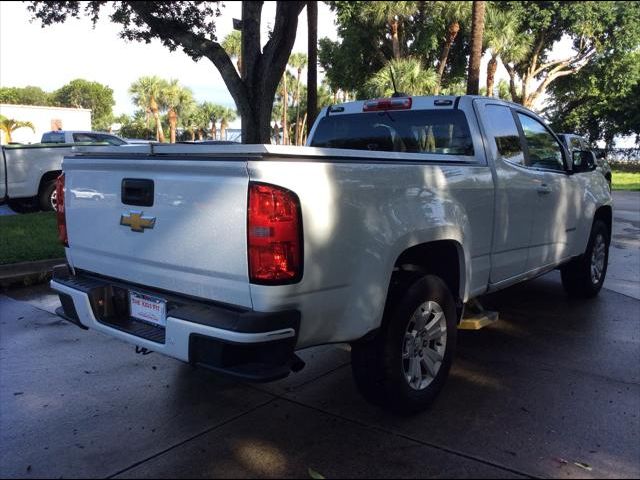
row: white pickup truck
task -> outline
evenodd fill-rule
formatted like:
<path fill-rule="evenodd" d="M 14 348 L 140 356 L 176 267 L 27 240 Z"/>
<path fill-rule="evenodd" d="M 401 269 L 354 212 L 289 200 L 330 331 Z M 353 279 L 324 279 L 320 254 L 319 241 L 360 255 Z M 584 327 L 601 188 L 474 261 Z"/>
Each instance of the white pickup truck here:
<path fill-rule="evenodd" d="M 518 105 L 486 97 L 456 97 L 408 97 L 352 102 L 324 109 L 314 125 L 306 147 L 258 146 L 151 145 L 89 153 L 65 158 L 58 186 L 60 239 L 65 243 L 68 264 L 55 269 L 51 287 L 61 295 L 60 316 L 84 328 L 92 328 L 131 343 L 143 351 L 154 351 L 245 380 L 272 381 L 304 366 L 294 351 L 319 344 L 351 343 L 353 372 L 358 389 L 373 403 L 407 413 L 425 408 L 444 385 L 454 354 L 458 324 L 468 300 L 560 268 L 564 287 L 571 296 L 594 297 L 605 279 L 612 223 L 611 195 L 604 177 L 594 170 L 592 152 L 569 152 L 538 116 Z M 95 191 L 99 196 L 89 199 L 78 192 Z"/>

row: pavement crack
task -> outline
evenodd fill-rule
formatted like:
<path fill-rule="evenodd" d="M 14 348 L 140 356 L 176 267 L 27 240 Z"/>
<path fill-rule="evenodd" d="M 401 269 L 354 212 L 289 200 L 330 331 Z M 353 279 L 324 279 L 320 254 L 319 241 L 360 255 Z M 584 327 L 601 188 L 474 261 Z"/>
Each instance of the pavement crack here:
<path fill-rule="evenodd" d="M 274 397 L 251 408 L 222 422 L 218 423 L 207 429 L 160 451 L 123 469 L 122 469 L 117 472 L 106 477 L 107 479 L 111 479 L 123 474 L 147 462 L 165 454 L 172 450 L 228 424 L 244 416 L 252 413 L 259 409 L 268 405 L 279 398 L 275 395 Z"/>
<path fill-rule="evenodd" d="M 526 478 L 534 479 L 541 478 L 525 472 L 488 460 L 440 445 L 424 441 L 403 433 L 386 429 L 377 425 L 371 425 L 362 421 L 324 410 L 324 409 L 303 403 L 297 400 L 278 395 L 277 399 L 319 412 L 362 427 L 372 429 L 382 433 L 396 436 L 440 451 L 476 462 L 516 475 Z"/>

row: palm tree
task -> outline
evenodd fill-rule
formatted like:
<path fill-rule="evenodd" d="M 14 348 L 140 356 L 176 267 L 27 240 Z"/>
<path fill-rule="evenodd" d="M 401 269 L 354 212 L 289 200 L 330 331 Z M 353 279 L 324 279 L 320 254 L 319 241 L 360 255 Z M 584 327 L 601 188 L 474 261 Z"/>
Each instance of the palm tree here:
<path fill-rule="evenodd" d="M 180 122 L 185 131 L 189 133 L 191 141 L 194 141 L 197 133 L 199 129 L 199 123 L 200 123 L 198 118 L 200 114 L 199 107 L 194 103 L 185 110 L 180 117 Z"/>
<path fill-rule="evenodd" d="M 510 77 L 509 85 L 512 101 L 517 102 L 522 102 L 521 95 L 516 84 L 516 65 L 527 58 L 531 51 L 533 42 L 533 38 L 525 33 L 519 33 L 514 36 L 513 40 L 501 53 L 500 59 L 507 70 Z"/>
<path fill-rule="evenodd" d="M 12 133 L 16 130 L 22 128 L 30 128 L 35 134 L 35 129 L 33 124 L 28 121 L 20 121 L 13 119 L 8 118 L 4 116 L 0 115 L 0 131 L 6 135 L 7 143 L 12 143 Z"/>
<path fill-rule="evenodd" d="M 502 11 L 495 8 L 489 8 L 487 11 L 486 22 L 485 41 L 486 45 L 491 51 L 491 58 L 487 66 L 487 96 L 494 96 L 494 89 L 495 75 L 498 64 L 498 58 L 506 54 L 510 61 L 518 62 L 523 60 L 530 47 L 530 42 L 529 37 L 525 37 L 519 36 L 518 30 L 519 24 L 519 19 L 508 12 Z M 523 39 L 527 39 L 526 43 L 522 43 Z"/>
<path fill-rule="evenodd" d="M 140 78 L 130 86 L 129 92 L 133 97 L 133 103 L 146 111 L 150 111 L 155 119 L 156 127 L 156 140 L 161 142 L 165 141 L 164 133 L 162 127 L 160 119 L 160 112 L 164 107 L 161 102 L 162 96 L 162 92 L 166 86 L 166 81 L 156 76 L 147 76 Z"/>
<path fill-rule="evenodd" d="M 239 75 L 242 75 L 242 54 L 241 31 L 235 30 L 229 34 L 225 37 L 222 43 L 222 47 L 231 58 L 236 58 L 236 63 Z"/>
<path fill-rule="evenodd" d="M 479 92 L 480 65 L 482 54 L 482 49 L 484 26 L 484 19 L 486 2 L 482 0 L 474 0 L 472 10 L 471 53 L 469 63 L 469 69 L 467 85 L 467 94 L 476 96 Z"/>
<path fill-rule="evenodd" d="M 220 140 L 226 140 L 226 131 L 229 125 L 229 123 L 234 121 L 237 117 L 236 111 L 232 109 L 228 108 L 224 108 L 220 115 Z"/>
<path fill-rule="evenodd" d="M 284 145 L 288 145 L 290 144 L 288 128 L 288 121 L 287 117 L 289 102 L 289 96 L 287 88 L 287 76 L 293 77 L 286 68 L 280 84 L 281 95 L 282 109 L 281 113 L 282 117 L 281 120 L 282 134 L 283 132 L 282 143 Z"/>
<path fill-rule="evenodd" d="M 389 97 L 394 93 L 391 71 L 392 69 L 398 91 L 411 95 L 428 95 L 433 94 L 437 86 L 437 74 L 432 70 L 426 68 L 420 59 L 413 57 L 409 57 L 397 60 L 392 60 L 384 67 L 371 77 L 366 85 L 371 89 L 374 96 Z"/>
<path fill-rule="evenodd" d="M 162 102 L 166 107 L 168 111 L 167 115 L 170 129 L 170 143 L 175 143 L 176 139 L 176 134 L 178 119 L 194 102 L 191 90 L 180 85 L 178 79 L 172 79 L 166 86 L 162 93 Z"/>
<path fill-rule="evenodd" d="M 290 56 L 289 63 L 293 68 L 297 69 L 296 95 L 295 93 L 294 103 L 296 107 L 296 115 L 295 138 L 295 145 L 300 145 L 300 83 L 302 71 L 307 65 L 307 56 L 302 53 L 295 53 Z"/>
<path fill-rule="evenodd" d="M 315 121 L 317 115 L 318 99 L 317 70 L 318 36 L 318 18 L 317 3 L 310 0 L 307 4 L 308 34 L 308 57 L 307 80 L 307 106 L 308 124 L 312 125 Z"/>
<path fill-rule="evenodd" d="M 203 102 L 201 105 L 202 112 L 211 124 L 211 135 L 213 140 L 217 140 L 217 122 L 220 118 L 224 111 L 225 107 L 209 102 Z"/>
<path fill-rule="evenodd" d="M 469 2 L 465 1 L 448 1 L 442 2 L 443 6 L 442 16 L 447 19 L 448 23 L 447 33 L 437 69 L 438 85 L 435 92 L 436 96 L 440 91 L 440 87 L 448 59 L 451 47 L 455 41 L 461 28 L 460 21 L 467 21 L 470 11 Z"/>
<path fill-rule="evenodd" d="M 401 56 L 399 35 L 399 31 L 402 19 L 410 16 L 416 12 L 418 8 L 418 2 L 412 1 L 374 1 L 365 3 L 361 14 L 364 19 L 373 19 L 376 24 L 385 24 L 388 26 L 392 41 L 393 58 L 398 60 Z"/>

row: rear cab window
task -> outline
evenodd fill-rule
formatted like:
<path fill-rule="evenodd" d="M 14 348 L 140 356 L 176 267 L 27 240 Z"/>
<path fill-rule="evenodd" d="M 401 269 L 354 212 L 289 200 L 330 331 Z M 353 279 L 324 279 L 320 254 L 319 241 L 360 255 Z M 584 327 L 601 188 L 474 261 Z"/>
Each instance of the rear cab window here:
<path fill-rule="evenodd" d="M 361 150 L 468 156 L 474 156 L 474 148 L 468 123 L 464 112 L 459 110 L 411 110 L 407 111 L 388 110 L 382 111 L 332 115 L 326 116 L 320 120 L 309 146 L 318 147 Z"/>
<path fill-rule="evenodd" d="M 65 143 L 65 134 L 61 132 L 51 132 L 43 134 L 41 142 L 44 143 Z"/>

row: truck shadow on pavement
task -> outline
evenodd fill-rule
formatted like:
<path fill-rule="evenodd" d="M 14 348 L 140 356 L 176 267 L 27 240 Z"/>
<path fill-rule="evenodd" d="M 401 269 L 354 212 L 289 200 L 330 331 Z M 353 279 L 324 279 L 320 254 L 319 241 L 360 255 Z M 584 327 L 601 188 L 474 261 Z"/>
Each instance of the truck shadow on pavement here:
<path fill-rule="evenodd" d="M 273 384 L 241 384 L 158 355 L 136 356 L 128 345 L 95 332 L 82 332 L 25 303 L 0 298 L 0 444 L 0 474 L 11 477 L 29 476 L 224 477 L 306 477 L 309 467 L 328 477 L 516 477 L 520 476 L 607 477 L 637 477 L 640 473 L 640 371 L 640 301 L 604 289 L 598 298 L 581 302 L 565 297 L 556 272 L 484 298 L 483 305 L 500 311 L 500 321 L 478 332 L 460 331 L 457 358 L 445 389 L 428 411 L 413 417 L 395 416 L 365 402 L 356 390 L 351 375 L 348 347 L 334 344 L 301 351 L 308 366 L 301 372 Z"/>

